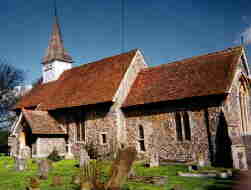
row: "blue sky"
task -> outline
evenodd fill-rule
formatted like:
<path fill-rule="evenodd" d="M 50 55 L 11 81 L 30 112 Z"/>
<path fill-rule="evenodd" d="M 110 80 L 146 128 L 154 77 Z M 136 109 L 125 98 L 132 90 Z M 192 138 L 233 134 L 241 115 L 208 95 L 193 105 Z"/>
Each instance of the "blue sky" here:
<path fill-rule="evenodd" d="M 140 48 L 143 52 L 148 64 L 152 66 L 219 50 L 240 44 L 240 36 L 244 35 L 248 58 L 251 59 L 251 2 L 247 0 L 178 0 L 125 0 L 125 51 L 137 48 Z M 58 0 L 58 11 L 65 47 L 75 61 L 74 66 L 86 63 L 119 53 L 121 52 L 121 0 L 108 0 L 104 1 L 96 0 Z M 41 76 L 41 60 L 45 53 L 48 43 L 52 27 L 53 5 L 53 0 L 9 0 L 1 2 L 0 11 L 0 21 L 1 25 L 0 36 L 0 56 L 9 62 L 24 70 L 26 74 L 26 84 Z"/>

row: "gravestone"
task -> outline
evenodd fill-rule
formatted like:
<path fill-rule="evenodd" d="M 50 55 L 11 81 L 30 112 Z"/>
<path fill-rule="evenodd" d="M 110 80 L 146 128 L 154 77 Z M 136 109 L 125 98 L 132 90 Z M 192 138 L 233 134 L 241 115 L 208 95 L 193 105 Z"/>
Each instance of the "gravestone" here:
<path fill-rule="evenodd" d="M 39 173 L 40 179 L 48 179 L 48 177 L 49 173 L 52 168 L 52 162 L 49 160 L 41 160 L 39 164 L 38 163 L 39 169 Z"/>
<path fill-rule="evenodd" d="M 23 170 L 27 169 L 27 162 L 29 158 L 30 160 L 31 156 L 31 151 L 30 147 L 26 146 L 22 148 L 21 148 L 19 156 L 15 157 L 15 169 L 18 171 L 25 171 Z"/>
<path fill-rule="evenodd" d="M 36 177 L 31 177 L 29 183 L 28 187 L 25 189 L 30 190 L 40 190 L 40 182 L 38 178 Z"/>
<path fill-rule="evenodd" d="M 117 157 L 114 161 L 110 170 L 110 178 L 107 183 L 106 185 L 106 189 L 121 189 L 122 186 L 127 178 L 130 171 L 133 163 L 136 158 L 137 151 L 136 151 L 135 147 L 128 147 L 128 148 L 121 150 L 119 150 Z"/>
<path fill-rule="evenodd" d="M 204 153 L 200 152 L 198 152 L 197 155 L 197 163 L 198 167 L 205 167 L 206 165 L 206 161 Z"/>
<path fill-rule="evenodd" d="M 198 162 L 198 166 L 201 167 L 205 167 L 206 165 L 206 163 L 204 159 L 199 159 Z"/>
<path fill-rule="evenodd" d="M 72 152 L 72 145 L 70 144 L 66 144 L 66 150 L 65 159 L 70 159 L 68 160 L 73 159 L 74 159 L 74 156 Z"/>
<path fill-rule="evenodd" d="M 132 178 L 136 176 L 136 172 L 135 172 L 133 167 L 132 167 L 128 175 L 128 178 Z"/>
<path fill-rule="evenodd" d="M 150 158 L 150 167 L 158 167 L 159 165 L 159 155 L 157 151 L 153 151 L 155 152 L 151 153 Z"/>
<path fill-rule="evenodd" d="M 15 170 L 18 171 L 24 171 L 27 167 L 27 160 L 20 157 L 16 157 L 15 160 Z"/>
<path fill-rule="evenodd" d="M 198 170 L 198 166 L 196 165 L 189 165 L 188 167 L 188 171 L 191 172 L 195 170 Z"/>
<path fill-rule="evenodd" d="M 83 147 L 85 146 L 81 146 L 80 153 L 80 167 L 83 167 L 84 165 L 88 165 L 88 164 L 90 160 L 90 158 L 85 148 Z"/>
<path fill-rule="evenodd" d="M 175 184 L 171 190 L 184 190 L 182 185 L 178 184 Z"/>
<path fill-rule="evenodd" d="M 63 183 L 62 176 L 53 176 L 52 179 L 52 186 L 61 186 Z"/>
<path fill-rule="evenodd" d="M 72 177 L 71 184 L 80 185 L 81 181 L 80 176 L 78 175 L 73 175 Z"/>
<path fill-rule="evenodd" d="M 26 159 L 30 159 L 31 157 L 31 151 L 30 147 L 26 146 L 22 148 L 20 154 L 21 158 Z"/>
<path fill-rule="evenodd" d="M 80 190 L 92 190 L 93 188 L 93 184 L 90 182 L 82 182 L 80 185 Z"/>

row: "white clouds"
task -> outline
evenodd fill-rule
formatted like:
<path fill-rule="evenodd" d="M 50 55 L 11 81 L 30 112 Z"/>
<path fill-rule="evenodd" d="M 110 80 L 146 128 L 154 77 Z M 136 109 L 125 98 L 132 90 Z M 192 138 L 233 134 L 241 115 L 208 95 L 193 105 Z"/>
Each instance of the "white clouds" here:
<path fill-rule="evenodd" d="M 251 44 L 251 26 L 250 26 L 244 30 L 245 31 L 241 33 L 241 36 L 243 36 L 244 44 Z"/>

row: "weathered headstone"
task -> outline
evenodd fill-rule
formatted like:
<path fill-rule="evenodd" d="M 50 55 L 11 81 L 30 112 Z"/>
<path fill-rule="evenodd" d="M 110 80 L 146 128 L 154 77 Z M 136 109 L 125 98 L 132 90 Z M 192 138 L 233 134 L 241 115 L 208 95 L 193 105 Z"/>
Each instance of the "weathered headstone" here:
<path fill-rule="evenodd" d="M 200 159 L 199 161 L 198 159 L 198 166 L 201 167 L 205 167 L 206 165 L 206 163 L 204 159 Z"/>
<path fill-rule="evenodd" d="M 29 147 L 28 146 L 26 146 L 22 148 L 21 149 L 19 154 L 20 155 L 15 158 L 15 169 L 18 171 L 25 171 L 23 170 L 27 169 L 27 162 L 29 158 L 30 160 L 31 155 L 31 151 Z"/>
<path fill-rule="evenodd" d="M 170 190 L 184 190 L 182 186 L 182 185 L 179 184 L 175 184 L 173 188 Z"/>
<path fill-rule="evenodd" d="M 115 161 L 113 162 L 110 174 L 112 175 L 106 185 L 106 189 L 120 189 L 123 184 L 127 178 L 132 166 L 133 162 L 136 158 L 136 153 L 137 155 L 136 149 L 133 147 L 129 147 L 125 149 L 119 151 L 118 155 Z"/>
<path fill-rule="evenodd" d="M 20 157 L 16 157 L 15 160 L 15 170 L 18 171 L 24 171 L 27 167 L 27 160 Z"/>
<path fill-rule="evenodd" d="M 26 146 L 22 148 L 20 154 L 21 158 L 26 159 L 30 159 L 31 157 L 31 151 L 30 147 Z"/>
<path fill-rule="evenodd" d="M 227 179 L 229 177 L 227 172 L 220 172 L 219 174 L 219 178 L 223 179 Z"/>
<path fill-rule="evenodd" d="M 80 185 L 80 190 L 92 190 L 93 188 L 93 184 L 90 182 L 82 182 Z"/>
<path fill-rule="evenodd" d="M 233 176 L 233 173 L 231 169 L 228 169 L 227 172 L 228 176 L 231 177 Z"/>
<path fill-rule="evenodd" d="M 152 184 L 162 186 L 166 184 L 167 182 L 167 177 L 165 176 L 152 176 L 150 181 Z"/>
<path fill-rule="evenodd" d="M 83 146 L 81 146 L 80 153 L 80 167 L 84 167 L 83 166 L 88 164 L 90 160 L 90 158 L 86 150 Z"/>
<path fill-rule="evenodd" d="M 49 173 L 52 168 L 52 162 L 49 160 L 41 160 L 39 164 L 39 175 L 41 179 L 48 179 L 48 177 Z"/>
<path fill-rule="evenodd" d="M 157 151 L 153 151 L 155 152 L 151 153 L 150 158 L 150 167 L 158 167 L 159 165 L 159 155 Z"/>
<path fill-rule="evenodd" d="M 52 186 L 59 186 L 63 184 L 62 180 L 63 182 L 62 177 L 63 176 L 53 176 L 52 179 Z"/>
<path fill-rule="evenodd" d="M 200 152 L 198 153 L 197 154 L 197 163 L 199 167 L 205 167 L 206 165 L 206 163 L 204 153 Z"/>
<path fill-rule="evenodd" d="M 128 178 L 132 178 L 136 176 L 136 171 L 135 173 L 134 168 L 131 168 L 131 169 L 128 175 Z"/>
<path fill-rule="evenodd" d="M 198 170 L 198 166 L 196 165 L 189 165 L 188 167 L 188 171 L 191 172 L 195 170 Z"/>
<path fill-rule="evenodd" d="M 76 175 L 72 176 L 71 184 L 80 185 L 81 180 L 79 175 Z"/>
<path fill-rule="evenodd" d="M 30 190 L 40 190 L 40 182 L 38 178 L 36 177 L 31 177 L 29 183 L 28 187 L 25 189 Z"/>

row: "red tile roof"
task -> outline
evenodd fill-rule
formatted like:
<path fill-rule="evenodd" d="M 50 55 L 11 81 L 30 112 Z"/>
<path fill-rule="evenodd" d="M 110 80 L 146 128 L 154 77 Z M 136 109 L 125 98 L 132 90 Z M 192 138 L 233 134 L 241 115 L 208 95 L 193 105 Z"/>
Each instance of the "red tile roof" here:
<path fill-rule="evenodd" d="M 26 120 L 31 128 L 33 134 L 66 134 L 60 126 L 60 125 L 54 118 L 49 115 L 47 111 L 35 111 L 22 109 L 23 114 Z"/>
<path fill-rule="evenodd" d="M 230 87 L 237 64 L 238 61 L 242 53 L 242 47 L 237 47 L 210 54 L 194 57 L 180 61 L 175 62 L 145 69 L 140 72 L 130 91 L 128 96 L 123 105 L 123 107 L 127 107 L 131 106 L 165 101 L 176 100 L 193 97 L 202 96 L 221 94 L 227 93 Z"/>
<path fill-rule="evenodd" d="M 38 106 L 42 110 L 53 110 L 53 109 L 70 107 L 84 105 L 88 105 L 108 102 L 112 102 L 114 96 L 118 88 L 123 77 L 136 53 L 136 50 L 135 50 L 122 54 L 103 59 L 102 60 L 76 67 L 69 70 L 65 71 L 57 81 L 51 82 L 44 84 L 38 85 L 35 87 L 20 100 L 15 107 L 16 109 L 33 107 Z"/>

